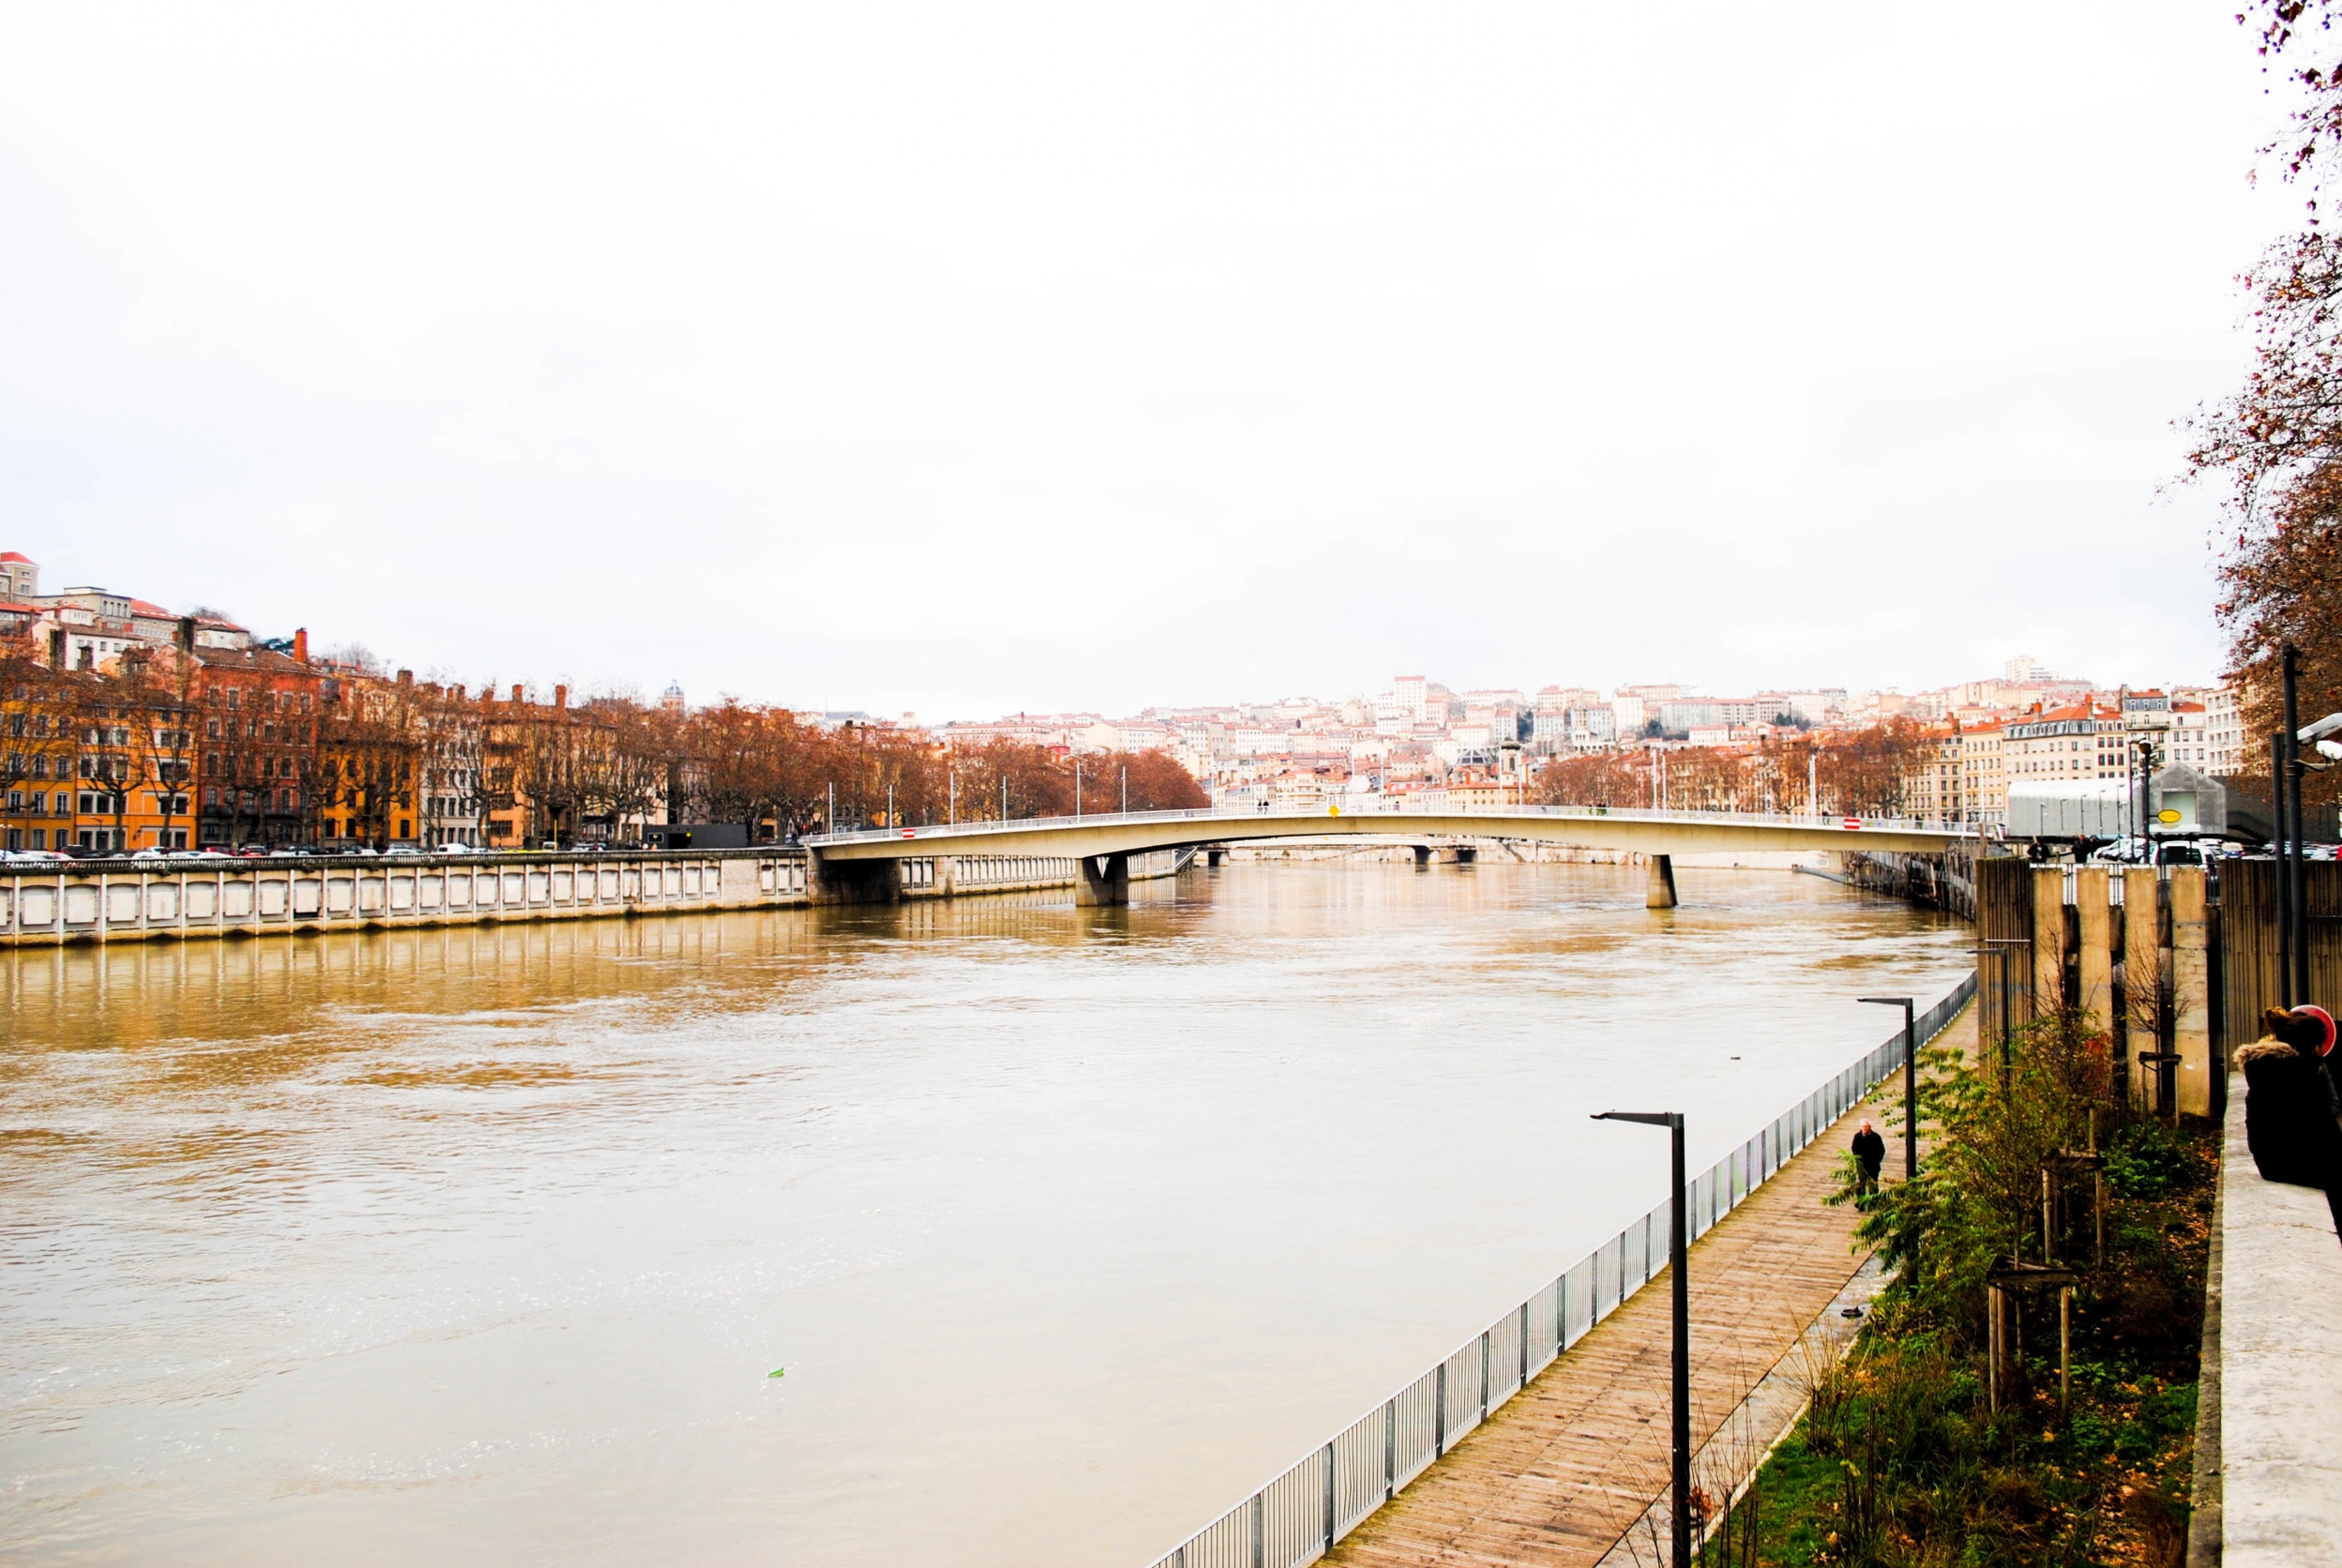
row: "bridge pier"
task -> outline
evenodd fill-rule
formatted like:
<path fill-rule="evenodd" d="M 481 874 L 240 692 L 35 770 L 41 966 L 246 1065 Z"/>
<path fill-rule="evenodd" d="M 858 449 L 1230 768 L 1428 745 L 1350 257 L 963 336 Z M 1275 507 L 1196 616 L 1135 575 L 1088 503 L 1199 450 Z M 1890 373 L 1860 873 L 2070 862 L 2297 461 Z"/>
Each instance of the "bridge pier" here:
<path fill-rule="evenodd" d="M 1646 907 L 1650 909 L 1673 909 L 1679 903 L 1670 854 L 1660 853 L 1649 855 Z"/>
<path fill-rule="evenodd" d="M 1129 902 L 1129 857 L 1126 852 L 1101 855 L 1084 855 L 1077 862 L 1081 878 L 1075 887 L 1075 903 L 1080 907 L 1103 907 L 1126 906 Z"/>

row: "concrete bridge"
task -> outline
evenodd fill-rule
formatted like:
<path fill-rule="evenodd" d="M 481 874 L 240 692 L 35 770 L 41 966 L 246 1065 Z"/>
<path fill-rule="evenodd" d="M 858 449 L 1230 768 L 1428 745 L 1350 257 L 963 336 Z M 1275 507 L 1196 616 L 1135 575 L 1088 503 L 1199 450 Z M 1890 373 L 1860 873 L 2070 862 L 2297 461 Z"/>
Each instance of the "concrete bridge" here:
<path fill-rule="evenodd" d="M 1311 811 L 1234 810 L 1163 811 L 883 829 L 813 836 L 802 841 L 814 855 L 826 897 L 889 901 L 908 888 L 951 893 L 959 882 L 959 863 L 1042 857 L 1071 860 L 1078 865 L 1077 903 L 1095 905 L 1127 903 L 1131 854 L 1253 840 L 1352 836 L 1418 843 L 1431 837 L 1502 838 L 1639 853 L 1649 857 L 1651 908 L 1675 904 L 1672 856 L 1679 853 L 1868 850 L 1933 855 L 1975 834 L 1973 829 L 1911 820 L 1608 809 L 1601 807 L 1520 806 L 1397 811 L 1353 811 L 1338 807 Z"/>

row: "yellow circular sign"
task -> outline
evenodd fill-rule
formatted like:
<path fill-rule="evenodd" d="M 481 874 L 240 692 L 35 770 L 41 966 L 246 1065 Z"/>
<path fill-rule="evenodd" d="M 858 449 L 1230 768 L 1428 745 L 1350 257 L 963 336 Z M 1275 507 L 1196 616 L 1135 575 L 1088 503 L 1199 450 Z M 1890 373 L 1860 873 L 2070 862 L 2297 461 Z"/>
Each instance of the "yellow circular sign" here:
<path fill-rule="evenodd" d="M 2157 814 L 2157 821 L 2166 824 L 2176 824 L 2182 821 L 2182 814 L 2177 810 L 2166 808 Z"/>
<path fill-rule="evenodd" d="M 1339 806 L 1337 805 L 1329 807 L 1329 816 L 1338 817 L 1341 814 Z"/>

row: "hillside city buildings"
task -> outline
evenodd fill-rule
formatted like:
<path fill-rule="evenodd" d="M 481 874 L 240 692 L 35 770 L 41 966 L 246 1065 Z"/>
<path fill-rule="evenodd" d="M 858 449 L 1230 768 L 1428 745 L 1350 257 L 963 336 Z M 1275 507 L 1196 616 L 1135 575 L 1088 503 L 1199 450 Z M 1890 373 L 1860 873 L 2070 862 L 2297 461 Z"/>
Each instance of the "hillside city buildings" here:
<path fill-rule="evenodd" d="M 1852 732 L 1893 726 L 1907 741 L 1900 806 L 1905 815 L 1992 825 L 2004 822 L 2009 785 L 2029 780 L 2126 778 L 2138 764 L 2137 746 L 2152 746 L 2157 766 L 2183 762 L 2214 776 L 2237 773 L 2244 760 L 2234 692 L 2207 686 L 2101 687 L 2088 679 L 2060 677 L 2024 655 L 1995 677 L 1913 694 L 1829 688 L 1715 696 L 1675 685 L 1629 685 L 1606 693 L 1578 686 L 1456 691 L 1422 675 L 1401 675 L 1380 696 L 1149 710 L 1123 720 L 1084 714 L 1026 715 L 941 730 L 954 744 L 998 735 L 1085 750 L 1168 749 L 1219 799 L 1256 800 L 1302 810 L 1349 795 L 1428 795 L 1446 802 L 1536 797 L 1535 778 L 1557 759 L 1625 751 L 1751 755 L 1795 741 L 1822 746 Z"/>
<path fill-rule="evenodd" d="M 325 844 L 519 846 L 549 834 L 564 840 L 646 841 L 687 810 L 687 767 L 614 735 L 614 729 L 687 713 L 676 688 L 653 711 L 571 704 L 562 686 L 542 702 L 516 685 L 506 695 L 438 685 L 314 654 L 305 630 L 273 641 L 207 611 L 179 611 L 94 585 L 44 593 L 37 563 L 0 552 L 0 636 L 21 671 L 40 672 L 0 692 L 0 841 L 9 850 L 129 851 L 208 846 Z M 1218 803 L 1305 810 L 1413 802 L 1435 807 L 1535 801 L 1577 769 L 1615 804 L 1754 809 L 1861 809 L 1831 799 L 1818 759 L 1876 754 L 1894 774 L 1866 787 L 1869 808 L 1976 825 L 2002 823 L 2013 784 L 2128 777 L 2142 755 L 2223 776 L 2248 764 L 2235 692 L 2218 686 L 2098 686 L 2017 656 L 1994 676 L 1913 694 L 1828 687 L 1716 695 L 1676 684 L 1453 689 L 1424 674 L 1402 674 L 1377 695 L 1146 709 L 1135 715 L 1030 714 L 928 726 L 854 714 L 795 713 L 799 725 L 868 733 L 959 756 L 1004 741 L 1061 755 L 1161 752 L 1176 760 Z"/>

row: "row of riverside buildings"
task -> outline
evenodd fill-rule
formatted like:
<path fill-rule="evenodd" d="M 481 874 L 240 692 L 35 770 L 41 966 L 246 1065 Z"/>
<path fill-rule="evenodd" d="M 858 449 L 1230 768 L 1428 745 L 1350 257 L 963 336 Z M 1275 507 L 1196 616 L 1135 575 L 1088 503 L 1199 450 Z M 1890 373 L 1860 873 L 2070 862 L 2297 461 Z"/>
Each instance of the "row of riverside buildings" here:
<path fill-rule="evenodd" d="M 535 833 L 611 837 L 613 824 L 565 820 L 562 803 L 530 788 L 550 776 L 549 758 L 574 765 L 582 750 L 569 732 L 588 727 L 557 686 L 551 704 L 534 701 L 517 686 L 506 701 L 312 655 L 306 631 L 265 641 L 224 615 L 179 612 L 93 586 L 43 594 L 36 563 L 13 550 L 0 557 L 0 846 L 8 850 L 128 852 L 148 849 L 370 845 L 520 847 Z"/>

